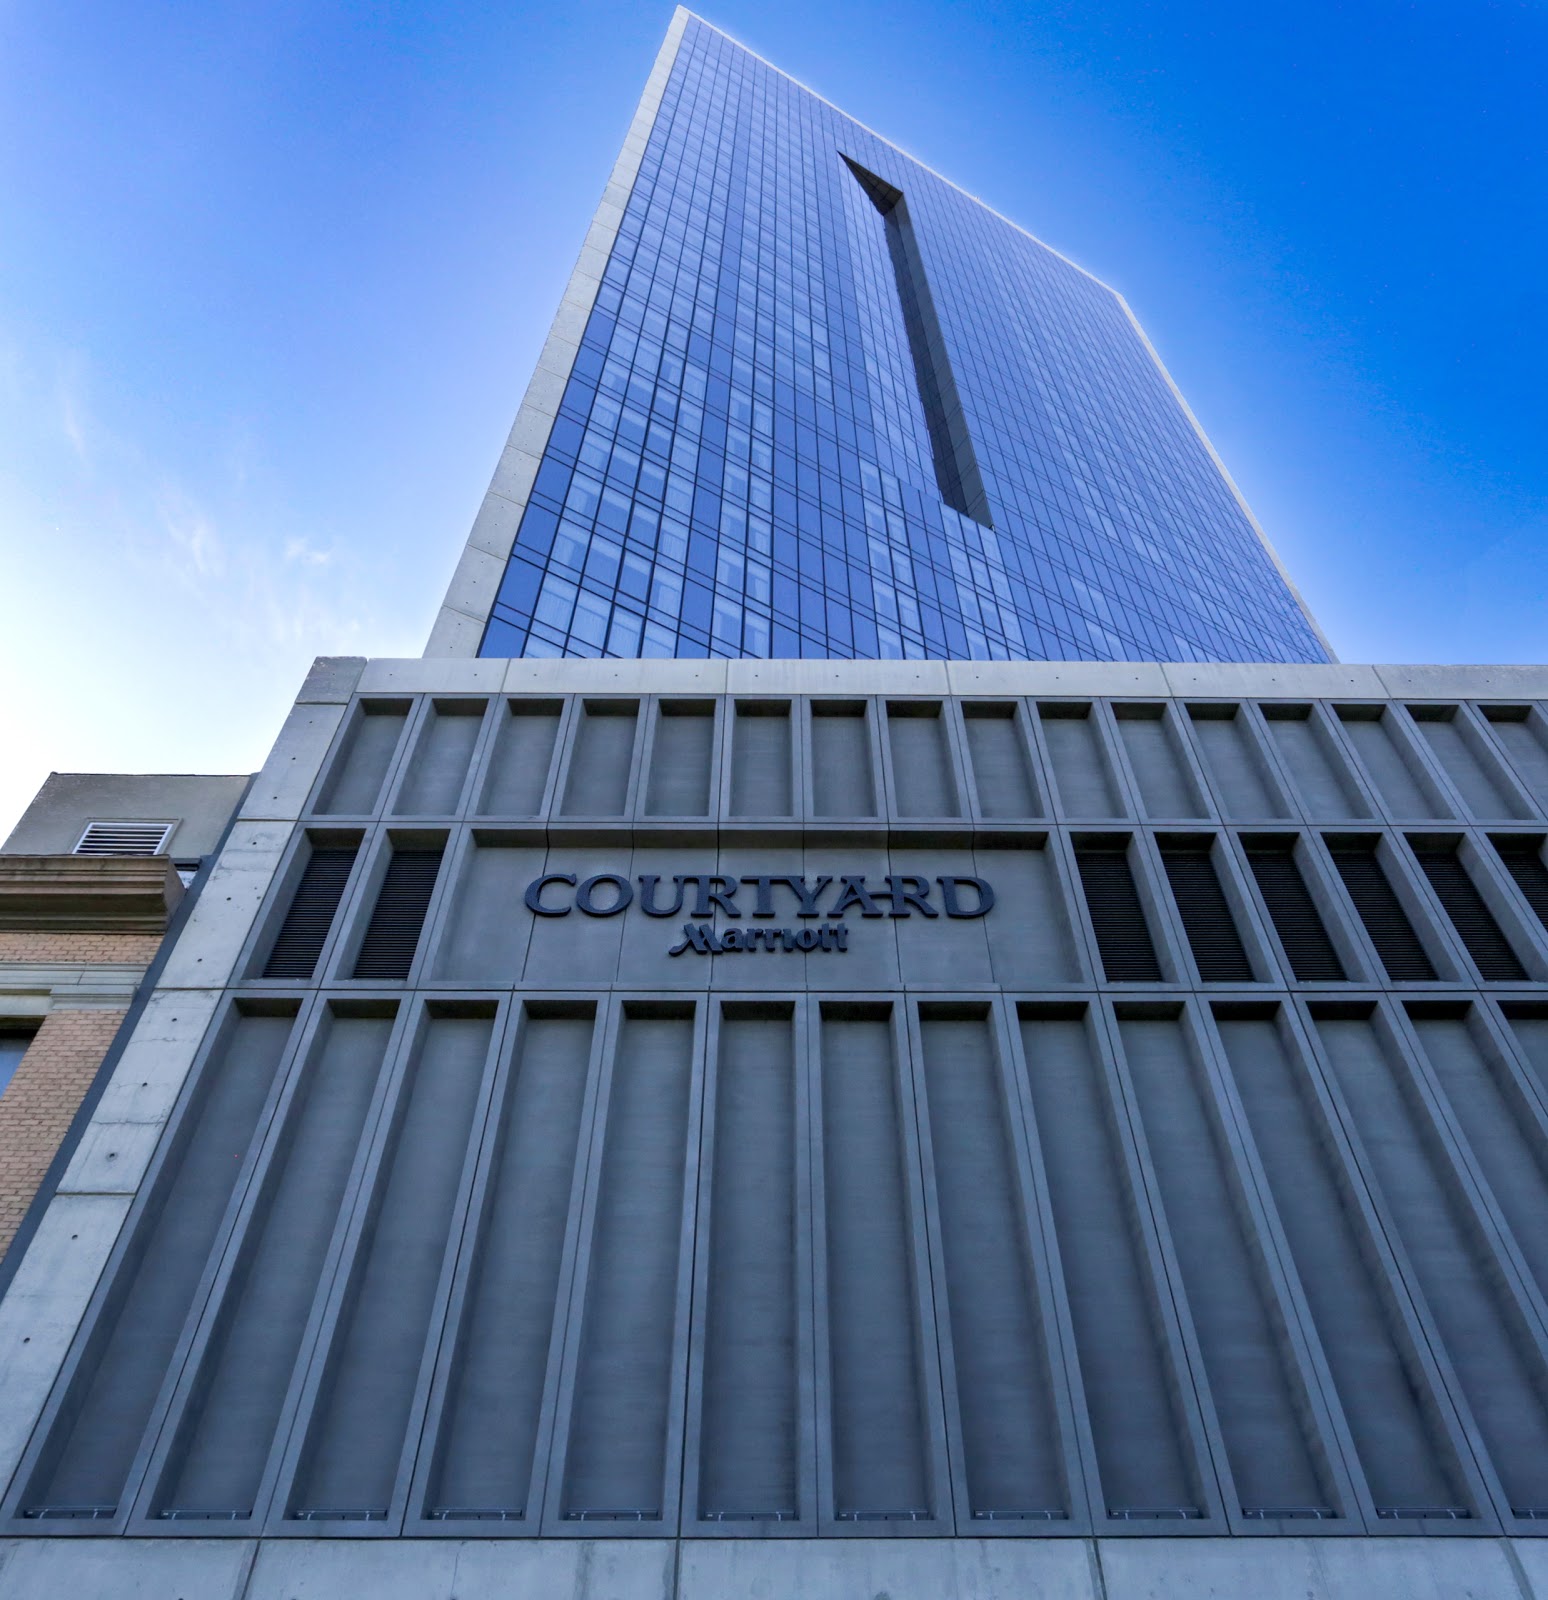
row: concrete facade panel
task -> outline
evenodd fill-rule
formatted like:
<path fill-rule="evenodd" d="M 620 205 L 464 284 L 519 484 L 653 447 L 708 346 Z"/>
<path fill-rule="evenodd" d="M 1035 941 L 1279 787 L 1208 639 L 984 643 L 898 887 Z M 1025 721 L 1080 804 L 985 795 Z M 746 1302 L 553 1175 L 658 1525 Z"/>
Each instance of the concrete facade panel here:
<path fill-rule="evenodd" d="M 85 1541 L 57 1542 L 5 1541 L 0 1551 L 5 1563 L 0 1569 L 0 1592 L 9 1600 L 60 1600 L 66 1596 L 94 1600 L 242 1600 L 253 1552 L 247 1542 L 208 1540 L 170 1542 L 141 1540 L 108 1544 Z"/>
<path fill-rule="evenodd" d="M 951 692 L 962 695 L 1014 694 L 1021 695 L 1111 694 L 1164 696 L 1168 691 L 1164 668 L 1150 663 L 1084 663 L 948 662 L 946 666 Z"/>
<path fill-rule="evenodd" d="M 230 837 L 164 969 L 160 988 L 206 988 L 226 981 L 233 970 L 289 839 L 290 829 L 281 822 L 240 820 L 233 828 Z"/>
<path fill-rule="evenodd" d="M 892 1600 L 1101 1600 L 1102 1592 L 1090 1542 L 1073 1540 L 1023 1542 L 977 1539 L 894 1541 L 840 1540 L 782 1542 L 696 1541 L 684 1544 L 676 1600 L 844 1600 L 885 1596 Z"/>
<path fill-rule="evenodd" d="M 316 658 L 297 697 L 297 704 L 347 702 L 354 690 L 366 661 L 365 657 L 341 656 Z"/>
<path fill-rule="evenodd" d="M 448 609 L 472 615 L 487 615 L 494 602 L 505 568 L 503 561 L 470 543 L 465 550 L 449 585 L 445 604 Z"/>
<path fill-rule="evenodd" d="M 1171 693 L 1180 696 L 1247 696 L 1300 698 L 1341 696 L 1381 698 L 1385 690 L 1375 667 L 1355 665 L 1231 664 L 1168 664 L 1163 668 Z"/>
<path fill-rule="evenodd" d="M 338 1600 L 342 1596 L 372 1596 L 374 1600 L 556 1600 L 668 1600 L 674 1595 L 675 1549 L 669 1541 L 610 1542 L 551 1541 L 505 1542 L 409 1540 L 365 1546 L 325 1541 L 290 1541 L 268 1544 L 262 1548 L 240 1600 Z"/>
<path fill-rule="evenodd" d="M 503 562 L 509 556 L 520 522 L 520 507 L 502 495 L 491 493 L 485 497 L 469 537 L 469 546 L 494 556 Z"/>
<path fill-rule="evenodd" d="M 505 677 L 505 663 L 494 661 L 455 663 L 423 658 L 381 658 L 370 662 L 361 676 L 359 693 L 385 695 L 498 692 Z M 485 667 L 483 672 L 467 670 L 474 666 Z"/>
<path fill-rule="evenodd" d="M 0 1476 L 8 1478 L 14 1470 L 121 1227 L 130 1202 L 119 1196 L 60 1196 L 51 1203 L 0 1306 Z"/>
<path fill-rule="evenodd" d="M 934 662 L 807 661 L 763 661 L 741 660 L 726 663 L 728 688 L 735 693 L 877 694 L 941 694 L 947 692 L 947 664 Z"/>
<path fill-rule="evenodd" d="M 170 1112 L 219 1001 L 218 990 L 157 991 L 149 997 L 96 1108 L 95 1120 L 110 1124 L 163 1124 Z"/>
<path fill-rule="evenodd" d="M 1379 677 L 1386 693 L 1394 697 L 1468 697 L 1484 699 L 1531 699 L 1548 695 L 1548 668 L 1540 665 L 1422 665 L 1381 665 L 1372 669 Z"/>
<path fill-rule="evenodd" d="M 475 650 L 477 642 L 482 636 L 483 624 L 465 614 L 443 606 L 438 613 L 432 629 L 431 644 L 427 649 L 427 657 L 461 656 Z M 470 637 L 474 642 L 468 652 L 460 648 Z"/>
<path fill-rule="evenodd" d="M 508 445 L 501 455 L 492 480 L 491 493 L 503 497 L 523 507 L 531 489 L 540 461 L 540 445 L 533 450 L 523 445 Z M 522 437 L 540 438 L 545 442 L 552 425 L 553 413 L 541 410 L 535 405 L 523 412 L 527 421 L 522 426 Z"/>
<path fill-rule="evenodd" d="M 298 704 L 290 713 L 260 772 L 255 778 L 238 815 L 245 821 L 295 816 L 305 804 L 330 745 L 345 715 L 342 703 Z"/>
<path fill-rule="evenodd" d="M 1322 1600 L 1534 1600 L 1534 1591 L 1522 1583 L 1518 1566 L 1505 1540 L 1326 1539 L 1098 1541 L 1106 1600 Z M 1515 1541 L 1517 1550 L 1534 1550 L 1529 1541 Z"/>
<path fill-rule="evenodd" d="M 571 675 L 577 663 L 564 661 L 514 660 L 507 663 L 504 684 L 507 693 L 544 693 L 567 692 L 574 687 L 587 694 L 718 694 L 724 691 L 728 663 L 711 661 L 652 660 L 648 661 L 590 661 L 578 664 L 583 668 L 578 679 Z"/>
<path fill-rule="evenodd" d="M 111 1194 L 131 1196 L 136 1192 L 160 1137 L 162 1124 L 158 1122 L 127 1123 L 107 1120 L 95 1115 L 84 1132 L 59 1183 L 59 1194 Z"/>

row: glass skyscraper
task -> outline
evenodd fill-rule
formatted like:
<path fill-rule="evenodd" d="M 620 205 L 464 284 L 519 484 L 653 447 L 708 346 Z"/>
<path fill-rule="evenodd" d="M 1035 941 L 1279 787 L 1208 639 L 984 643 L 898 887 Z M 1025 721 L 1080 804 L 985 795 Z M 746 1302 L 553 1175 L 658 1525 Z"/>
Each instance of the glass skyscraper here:
<path fill-rule="evenodd" d="M 566 297 L 587 312 L 553 405 L 529 418 L 531 481 L 492 489 L 514 537 L 482 544 L 506 562 L 455 653 L 505 657 L 778 657 L 1321 662 L 1327 647 L 1120 295 L 696 17 L 679 12 L 635 127 L 637 139 L 587 294 Z"/>
<path fill-rule="evenodd" d="M 0 1271 L 0 1595 L 26 1597 L 405 1595 L 603 1600 L 950 1600 L 1548 1596 L 1548 667 L 1334 664 L 1121 301 L 1092 279 L 679 10 L 615 166 L 423 658 L 319 657 L 129 1008 Z M 54 940 L 73 913 L 0 877 L 0 935 Z M 113 1002 L 91 976 L 50 1000 L 64 1028 Z M 16 946 L 10 984 L 53 985 L 51 951 Z M 22 1063 L 1 1130 L 36 1136 Z M 140 892 L 115 909 L 117 942 L 147 916 Z"/>

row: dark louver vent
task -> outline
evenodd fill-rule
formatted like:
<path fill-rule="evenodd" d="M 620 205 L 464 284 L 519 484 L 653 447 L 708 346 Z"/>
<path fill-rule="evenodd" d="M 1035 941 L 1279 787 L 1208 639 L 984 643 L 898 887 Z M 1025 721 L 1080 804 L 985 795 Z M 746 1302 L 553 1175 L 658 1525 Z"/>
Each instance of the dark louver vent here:
<path fill-rule="evenodd" d="M 1330 842 L 1331 856 L 1359 915 L 1392 981 L 1433 980 L 1437 973 L 1377 859 L 1375 845 L 1355 841 Z"/>
<path fill-rule="evenodd" d="M 393 851 L 355 964 L 355 978 L 404 979 L 409 974 L 442 858 L 442 847 Z"/>
<path fill-rule="evenodd" d="M 1541 923 L 1548 929 L 1548 871 L 1541 858 L 1542 837 L 1537 836 L 1505 835 L 1495 837 L 1492 842 L 1501 860 Z"/>
<path fill-rule="evenodd" d="M 1482 976 L 1489 981 L 1522 981 L 1528 976 L 1458 856 L 1455 844 L 1421 845 L 1410 841 L 1420 865 Z"/>
<path fill-rule="evenodd" d="M 346 846 L 313 848 L 262 974 L 265 978 L 311 979 L 332 924 L 359 846 Z"/>
<path fill-rule="evenodd" d="M 1160 981 L 1162 976 L 1122 840 L 1111 843 L 1092 843 L 1076 846 L 1076 860 L 1107 981 Z"/>
<path fill-rule="evenodd" d="M 1289 841 L 1282 845 L 1250 845 L 1247 849 L 1248 861 L 1294 977 L 1300 982 L 1345 981 L 1346 974 L 1293 856 L 1293 845 Z"/>
<path fill-rule="evenodd" d="M 1183 925 L 1202 980 L 1208 982 L 1251 982 L 1254 975 L 1210 855 L 1210 840 L 1202 839 L 1162 843 L 1162 860 Z"/>

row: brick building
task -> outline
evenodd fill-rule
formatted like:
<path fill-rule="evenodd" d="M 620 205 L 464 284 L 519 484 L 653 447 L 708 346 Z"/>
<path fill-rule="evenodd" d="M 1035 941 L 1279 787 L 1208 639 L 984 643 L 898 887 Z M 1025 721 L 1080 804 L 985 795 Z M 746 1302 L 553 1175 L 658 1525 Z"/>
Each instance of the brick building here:
<path fill-rule="evenodd" d="M 27 1217 L 41 1189 L 51 1193 L 72 1152 L 71 1129 L 204 860 L 215 850 L 248 780 L 243 776 L 52 774 L 0 851 L 0 1259 L 29 1232 Z"/>

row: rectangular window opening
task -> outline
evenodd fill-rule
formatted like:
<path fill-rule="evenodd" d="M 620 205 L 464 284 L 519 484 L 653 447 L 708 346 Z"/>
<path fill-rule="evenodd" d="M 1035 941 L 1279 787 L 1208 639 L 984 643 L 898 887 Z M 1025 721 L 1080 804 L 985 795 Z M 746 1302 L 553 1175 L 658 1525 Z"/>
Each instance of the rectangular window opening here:
<path fill-rule="evenodd" d="M 906 200 L 900 190 L 843 155 L 846 166 L 884 220 L 888 250 L 892 262 L 919 393 L 929 433 L 938 487 L 943 501 L 961 514 L 987 526 L 993 526 L 989 505 Z"/>

